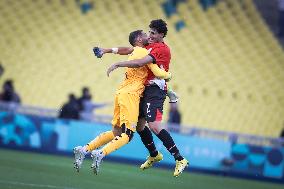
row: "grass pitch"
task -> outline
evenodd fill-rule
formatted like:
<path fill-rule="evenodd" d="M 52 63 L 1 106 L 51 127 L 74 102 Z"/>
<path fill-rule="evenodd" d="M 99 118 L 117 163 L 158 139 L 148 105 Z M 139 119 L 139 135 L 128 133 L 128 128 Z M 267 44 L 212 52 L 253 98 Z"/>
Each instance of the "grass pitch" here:
<path fill-rule="evenodd" d="M 234 178 L 185 172 L 180 177 L 176 178 L 172 177 L 173 170 L 154 168 L 143 171 L 139 170 L 139 166 L 109 162 L 105 161 L 101 166 L 99 175 L 94 175 L 90 168 L 91 162 L 89 159 L 86 160 L 80 173 L 75 172 L 73 165 L 73 157 L 68 157 L 42 154 L 9 150 L 0 149 L 0 189 L 26 189 L 30 188 L 51 189 L 89 189 L 93 188 L 112 189 L 143 189 L 147 188 L 156 189 L 204 189 L 277 189 L 283 188 L 284 185 L 256 181 L 239 179 Z"/>

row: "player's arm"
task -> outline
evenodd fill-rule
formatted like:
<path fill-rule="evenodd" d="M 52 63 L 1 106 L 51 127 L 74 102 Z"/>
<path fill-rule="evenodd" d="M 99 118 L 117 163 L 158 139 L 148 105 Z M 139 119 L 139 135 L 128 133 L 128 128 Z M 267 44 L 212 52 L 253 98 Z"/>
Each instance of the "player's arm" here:
<path fill-rule="evenodd" d="M 135 68 L 141 67 L 145 65 L 153 62 L 153 60 L 152 56 L 148 55 L 144 57 L 145 58 L 131 60 L 127 61 L 118 62 L 114 64 L 113 64 L 109 67 L 107 71 L 107 72 L 108 77 L 110 73 L 114 70 L 120 67 L 124 67 Z"/>
<path fill-rule="evenodd" d="M 114 66 L 115 64 L 117 68 L 120 67 L 136 68 L 141 67 L 145 65 L 153 62 L 153 60 L 152 56 L 148 55 L 144 57 L 143 58 L 131 60 L 119 62 L 115 63 Z"/>
<path fill-rule="evenodd" d="M 157 64 L 149 63 L 151 64 L 147 64 L 148 68 L 152 71 L 155 76 L 161 79 L 165 79 L 169 81 L 170 80 L 172 76 L 170 72 L 166 72 L 165 70 L 159 68 Z"/>
<path fill-rule="evenodd" d="M 94 53 L 97 58 L 101 58 L 104 54 L 109 53 L 117 54 L 122 55 L 127 55 L 132 53 L 133 51 L 133 47 L 124 47 L 108 48 L 104 48 L 94 47 L 93 50 Z"/>

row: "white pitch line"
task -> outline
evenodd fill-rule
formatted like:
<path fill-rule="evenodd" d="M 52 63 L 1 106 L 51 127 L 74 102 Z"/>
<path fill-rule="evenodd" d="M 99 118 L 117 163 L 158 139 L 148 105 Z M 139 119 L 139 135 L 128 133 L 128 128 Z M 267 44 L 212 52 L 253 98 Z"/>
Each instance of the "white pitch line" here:
<path fill-rule="evenodd" d="M 60 186 L 52 185 L 36 184 L 31 183 L 27 183 L 14 181 L 0 180 L 0 183 L 4 184 L 17 185 L 28 186 L 38 188 L 45 188 L 60 189 L 75 189 L 77 188 L 69 187 Z"/>

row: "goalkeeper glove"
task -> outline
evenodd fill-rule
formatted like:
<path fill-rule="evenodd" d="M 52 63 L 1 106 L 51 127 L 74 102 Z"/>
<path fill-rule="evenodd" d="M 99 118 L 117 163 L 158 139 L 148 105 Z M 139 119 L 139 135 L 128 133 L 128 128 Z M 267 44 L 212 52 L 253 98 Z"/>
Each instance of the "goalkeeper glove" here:
<path fill-rule="evenodd" d="M 167 91 L 167 95 L 169 98 L 169 103 L 177 103 L 179 99 L 178 95 L 171 89 L 169 88 Z"/>
<path fill-rule="evenodd" d="M 101 58 L 103 55 L 103 51 L 98 47 L 94 47 L 93 50 L 94 53 L 97 58 Z"/>

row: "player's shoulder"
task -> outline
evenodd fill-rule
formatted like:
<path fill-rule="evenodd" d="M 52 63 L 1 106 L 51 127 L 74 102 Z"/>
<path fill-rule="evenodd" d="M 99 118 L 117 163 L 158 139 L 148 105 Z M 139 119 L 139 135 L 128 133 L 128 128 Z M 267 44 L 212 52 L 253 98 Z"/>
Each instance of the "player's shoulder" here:
<path fill-rule="evenodd" d="M 133 48 L 133 51 L 145 51 L 146 50 L 147 52 L 147 49 L 142 47 L 136 46 Z"/>
<path fill-rule="evenodd" d="M 140 47 L 134 47 L 133 49 L 133 53 L 140 53 L 138 54 L 144 53 L 142 54 L 147 53 L 148 55 L 148 50 L 146 48 Z"/>
<path fill-rule="evenodd" d="M 168 45 L 166 43 L 162 42 L 163 43 L 152 43 L 147 46 L 147 49 L 169 49 Z"/>
<path fill-rule="evenodd" d="M 141 58 L 144 57 L 149 54 L 148 50 L 142 47 L 134 47 L 133 50 L 132 54 L 131 52 L 131 57 L 135 59 L 137 58 Z"/>
<path fill-rule="evenodd" d="M 169 47 L 164 43 L 155 43 L 148 45 L 147 48 L 149 52 L 149 53 L 154 52 L 165 53 L 170 54 L 170 52 L 171 52 Z"/>
<path fill-rule="evenodd" d="M 155 43 L 152 43 L 147 46 L 148 48 L 159 47 L 168 47 L 166 43 L 162 42 L 157 43 L 159 42 Z"/>

